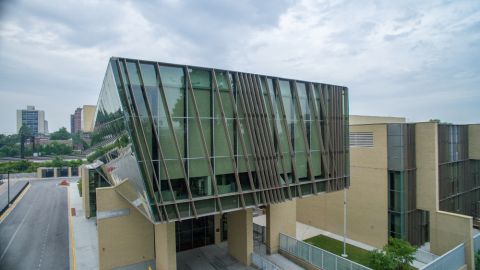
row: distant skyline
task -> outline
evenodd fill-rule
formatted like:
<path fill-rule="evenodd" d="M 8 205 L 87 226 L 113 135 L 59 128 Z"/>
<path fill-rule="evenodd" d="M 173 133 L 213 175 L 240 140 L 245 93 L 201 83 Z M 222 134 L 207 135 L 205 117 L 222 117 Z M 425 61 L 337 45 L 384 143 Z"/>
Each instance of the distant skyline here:
<path fill-rule="evenodd" d="M 426 121 L 434 119 L 455 123 L 480 123 L 480 0 L 434 1 L 315 1 L 311 0 L 297 1 L 192 1 L 169 0 L 165 1 L 47 1 L 0 1 L 0 133 L 16 133 L 16 110 L 31 105 L 44 112 L 51 133 L 63 126 L 70 129 L 70 116 L 76 108 L 86 104 L 96 104 L 109 58 L 116 56 L 220 68 L 343 85 L 350 88 L 350 113 L 358 115 L 378 115 L 406 117 L 410 121 Z"/>

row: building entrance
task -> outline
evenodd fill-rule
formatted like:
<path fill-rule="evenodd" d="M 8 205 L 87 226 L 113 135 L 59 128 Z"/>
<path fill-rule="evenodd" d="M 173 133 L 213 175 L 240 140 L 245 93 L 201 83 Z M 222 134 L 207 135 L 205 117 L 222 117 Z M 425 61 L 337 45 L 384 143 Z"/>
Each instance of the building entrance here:
<path fill-rule="evenodd" d="M 190 219 L 182 221 L 176 222 L 175 231 L 176 229 L 176 251 L 178 252 L 191 249 L 214 244 L 214 215 L 211 216 L 201 217 L 197 219 Z"/>

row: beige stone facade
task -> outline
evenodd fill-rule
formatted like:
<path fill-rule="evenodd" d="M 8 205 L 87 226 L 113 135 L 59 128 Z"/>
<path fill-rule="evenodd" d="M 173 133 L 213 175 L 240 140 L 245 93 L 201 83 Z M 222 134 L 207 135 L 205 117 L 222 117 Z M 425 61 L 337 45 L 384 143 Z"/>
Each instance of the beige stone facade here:
<path fill-rule="evenodd" d="M 347 225 L 347 234 L 349 238 L 380 248 L 388 242 L 388 208 L 387 155 L 387 127 L 383 124 L 350 126 L 350 131 L 357 132 L 373 132 L 374 147 L 365 147 L 351 148 L 350 154 L 351 158 L 351 184 L 347 193 L 347 213 L 349 221 Z M 308 224 L 333 233 L 343 235 L 343 192 L 334 192 L 299 200 L 297 200 L 297 220 L 303 223 Z"/>
<path fill-rule="evenodd" d="M 108 187 L 104 188 L 97 188 L 96 192 L 97 206 L 97 223 L 99 250 L 99 269 L 112 269 L 118 267 L 130 265 L 155 259 L 155 234 L 154 225 L 122 197 L 115 191 L 115 187 Z"/>

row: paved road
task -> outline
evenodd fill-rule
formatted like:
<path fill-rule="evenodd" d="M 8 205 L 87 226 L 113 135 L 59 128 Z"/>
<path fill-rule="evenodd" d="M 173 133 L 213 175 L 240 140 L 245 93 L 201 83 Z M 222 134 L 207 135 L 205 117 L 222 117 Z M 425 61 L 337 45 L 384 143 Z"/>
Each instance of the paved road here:
<path fill-rule="evenodd" d="M 58 186 L 59 180 L 51 180 L 41 181 L 31 181 L 31 187 L 16 207 L 4 221 L 0 225 L 0 270 L 7 269 L 11 270 L 22 269 L 50 269 L 54 270 L 59 269 L 69 269 L 70 265 L 69 229 L 68 224 L 68 211 L 67 188 Z"/>

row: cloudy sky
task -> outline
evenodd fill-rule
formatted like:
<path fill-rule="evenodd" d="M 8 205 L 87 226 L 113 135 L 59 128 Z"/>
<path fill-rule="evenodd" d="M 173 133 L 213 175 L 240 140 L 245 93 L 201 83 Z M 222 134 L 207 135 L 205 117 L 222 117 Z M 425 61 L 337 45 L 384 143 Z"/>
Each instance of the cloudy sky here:
<path fill-rule="evenodd" d="M 119 56 L 220 68 L 344 85 L 349 87 L 351 114 L 405 116 L 411 121 L 420 121 L 435 118 L 450 122 L 463 123 L 480 122 L 480 0 L 430 1 L 371 1 L 367 0 L 343 1 L 287 1 L 226 0 L 110 1 L 29 0 L 25 1 L 0 1 L 0 133 L 15 133 L 15 110 L 29 104 L 45 111 L 51 132 L 62 126 L 69 127 L 69 116 L 75 108 L 84 104 L 96 104 L 109 56 Z"/>

